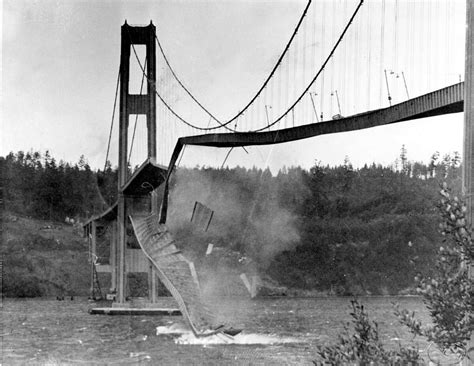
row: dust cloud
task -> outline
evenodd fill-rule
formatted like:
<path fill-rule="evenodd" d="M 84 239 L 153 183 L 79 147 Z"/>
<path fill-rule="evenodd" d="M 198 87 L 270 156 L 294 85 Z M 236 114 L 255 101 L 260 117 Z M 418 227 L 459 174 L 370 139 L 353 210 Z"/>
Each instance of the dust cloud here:
<path fill-rule="evenodd" d="M 170 187 L 169 212 L 167 225 L 187 257 L 195 263 L 199 278 L 203 298 L 212 300 L 217 309 L 220 305 L 219 297 L 236 296 L 249 298 L 249 294 L 254 295 L 262 285 L 278 289 L 278 285 L 271 279 L 262 274 L 275 256 L 281 252 L 295 247 L 300 239 L 296 225 L 296 215 L 282 207 L 277 192 L 271 184 L 271 176 L 255 169 L 252 183 L 246 180 L 248 173 L 212 169 L 179 169 L 174 176 Z M 208 230 L 190 221 L 196 200 L 214 211 Z M 220 311 L 216 311 L 216 317 L 220 317 Z"/>
<path fill-rule="evenodd" d="M 231 179 L 226 179 L 226 170 L 185 169 L 177 172 L 171 185 L 168 226 L 171 232 L 184 241 L 194 241 L 188 246 L 193 246 L 193 250 L 205 255 L 209 242 L 214 245 L 213 251 L 226 249 L 240 254 L 241 263 L 251 260 L 256 261 L 259 267 L 265 267 L 276 255 L 285 250 L 295 248 L 300 238 L 296 225 L 296 215 L 282 207 L 276 190 L 272 188 L 267 179 L 255 178 L 256 184 L 247 184 Z M 196 200 L 214 211 L 213 217 L 209 229 L 205 233 L 203 227 L 194 227 L 190 220 Z M 258 174 L 262 175 L 263 171 L 257 170 Z"/>

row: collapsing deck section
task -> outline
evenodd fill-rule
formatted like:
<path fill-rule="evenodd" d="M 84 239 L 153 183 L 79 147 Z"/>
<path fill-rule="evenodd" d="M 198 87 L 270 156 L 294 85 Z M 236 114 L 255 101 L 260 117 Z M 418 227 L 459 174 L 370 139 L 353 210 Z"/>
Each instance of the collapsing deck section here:
<path fill-rule="evenodd" d="M 186 258 L 176 246 L 173 237 L 168 231 L 165 225 L 159 223 L 159 218 L 155 213 L 147 216 L 141 216 L 130 217 L 135 233 L 142 250 L 155 267 L 156 273 L 161 282 L 166 286 L 177 302 L 180 310 L 183 315 L 196 336 L 207 336 L 216 333 L 212 313 L 201 298 L 198 278 L 193 263 Z"/>

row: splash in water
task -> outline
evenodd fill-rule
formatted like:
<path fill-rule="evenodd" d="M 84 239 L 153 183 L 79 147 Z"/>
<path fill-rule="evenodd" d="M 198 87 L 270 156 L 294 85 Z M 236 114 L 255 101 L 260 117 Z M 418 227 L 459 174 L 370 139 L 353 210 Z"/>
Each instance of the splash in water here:
<path fill-rule="evenodd" d="M 247 345 L 264 344 L 269 345 L 271 344 L 292 343 L 296 343 L 300 342 L 296 338 L 282 337 L 274 335 L 256 334 L 247 334 L 243 332 L 233 336 L 222 333 L 218 333 L 207 337 L 196 337 L 191 330 L 185 328 L 181 325 L 177 324 L 173 324 L 169 326 L 161 326 L 157 327 L 157 335 L 174 335 L 179 336 L 174 340 L 176 344 L 191 345 L 202 345 L 225 344 L 249 344 Z"/>

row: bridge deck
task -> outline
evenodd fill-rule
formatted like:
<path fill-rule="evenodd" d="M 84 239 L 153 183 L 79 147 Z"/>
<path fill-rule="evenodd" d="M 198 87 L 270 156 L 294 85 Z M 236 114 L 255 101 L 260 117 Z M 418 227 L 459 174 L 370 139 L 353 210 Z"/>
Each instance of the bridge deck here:
<path fill-rule="evenodd" d="M 166 222 L 169 186 L 169 178 L 184 145 L 191 145 L 217 147 L 233 147 L 259 145 L 267 145 L 295 141 L 320 135 L 358 130 L 400 122 L 446 114 L 462 112 L 464 101 L 464 83 L 462 82 L 406 101 L 387 108 L 379 109 L 335 120 L 309 124 L 280 130 L 264 132 L 220 133 L 183 137 L 178 139 L 169 164 L 160 218 L 161 224 Z"/>
<path fill-rule="evenodd" d="M 303 139 L 325 134 L 352 131 L 400 122 L 446 114 L 462 112 L 464 97 L 464 83 L 462 82 L 406 101 L 387 108 L 379 109 L 335 120 L 309 124 L 275 131 L 247 133 L 226 133 L 212 134 L 184 137 L 179 140 L 181 145 L 194 145 L 218 147 L 232 147 L 254 145 L 263 145 L 281 143 Z"/>

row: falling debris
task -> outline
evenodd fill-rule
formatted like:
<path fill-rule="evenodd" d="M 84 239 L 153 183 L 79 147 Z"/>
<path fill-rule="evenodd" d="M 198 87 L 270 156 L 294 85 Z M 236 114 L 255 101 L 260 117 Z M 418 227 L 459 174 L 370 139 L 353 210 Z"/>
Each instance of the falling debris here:
<path fill-rule="evenodd" d="M 257 293 L 257 286 L 259 279 L 259 277 L 255 275 L 253 277 L 252 275 L 251 289 L 250 293 L 251 297 L 252 298 L 256 297 Z"/>
<path fill-rule="evenodd" d="M 205 255 L 207 256 L 211 254 L 214 246 L 214 244 L 210 243 L 209 243 L 207 248 L 206 253 Z"/>
<path fill-rule="evenodd" d="M 199 281 L 197 273 L 193 262 L 188 262 L 190 271 L 194 281 L 198 288 L 199 290 L 200 284 L 199 286 Z"/>
<path fill-rule="evenodd" d="M 196 201 L 193 210 L 191 221 L 193 223 L 204 231 L 207 231 L 210 225 L 211 221 L 213 217 L 214 211 L 209 208 L 201 203 Z"/>
<path fill-rule="evenodd" d="M 240 276 L 244 284 L 251 296 L 252 298 L 252 288 L 251 284 L 248 279 L 247 275 L 244 273 L 243 272 Z"/>

